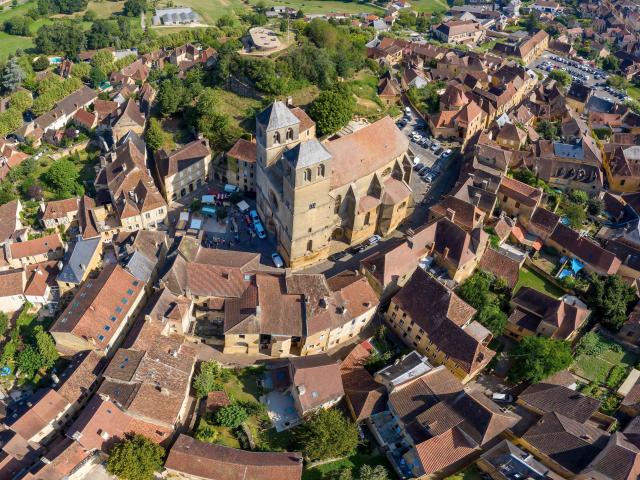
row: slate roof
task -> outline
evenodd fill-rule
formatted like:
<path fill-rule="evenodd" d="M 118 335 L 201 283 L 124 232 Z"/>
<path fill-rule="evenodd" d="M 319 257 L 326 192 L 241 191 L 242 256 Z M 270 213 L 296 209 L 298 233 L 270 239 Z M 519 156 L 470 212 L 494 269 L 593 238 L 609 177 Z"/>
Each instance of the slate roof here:
<path fill-rule="evenodd" d="M 285 159 L 291 163 L 296 168 L 306 168 L 326 161 L 332 158 L 331 155 L 316 138 L 299 143 L 284 153 Z"/>
<path fill-rule="evenodd" d="M 264 125 L 266 130 L 280 129 L 300 123 L 300 121 L 296 115 L 281 101 L 275 101 L 260 113 L 257 115 L 256 120 L 259 124 Z"/>
<path fill-rule="evenodd" d="M 101 237 L 86 239 L 80 239 L 73 244 L 70 250 L 65 257 L 63 261 L 64 265 L 57 278 L 61 281 L 66 283 L 77 284 L 81 283 L 84 275 L 96 250 L 101 246 Z"/>

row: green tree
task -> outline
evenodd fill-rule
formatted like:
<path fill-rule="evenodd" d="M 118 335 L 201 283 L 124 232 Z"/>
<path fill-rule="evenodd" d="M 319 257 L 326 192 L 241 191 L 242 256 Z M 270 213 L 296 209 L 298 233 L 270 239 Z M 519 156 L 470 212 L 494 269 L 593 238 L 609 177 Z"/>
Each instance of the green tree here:
<path fill-rule="evenodd" d="M 145 11 L 147 7 L 146 0 L 127 0 L 124 5 L 123 12 L 125 15 L 131 17 L 140 16 L 141 13 Z"/>
<path fill-rule="evenodd" d="M 572 82 L 571 75 L 567 71 L 558 69 L 554 69 L 549 73 L 548 77 L 553 80 L 557 81 L 558 83 L 564 87 L 568 87 Z"/>
<path fill-rule="evenodd" d="M 44 175 L 44 179 L 47 184 L 56 194 L 58 198 L 68 198 L 82 193 L 82 187 L 78 182 L 79 174 L 74 163 L 68 159 L 55 160 Z"/>
<path fill-rule="evenodd" d="M 228 372 L 222 368 L 218 362 L 212 361 L 208 362 L 203 362 L 201 365 L 200 372 L 194 377 L 193 386 L 197 396 L 200 398 L 206 397 L 209 392 L 215 391 L 219 391 L 223 389 L 223 383 L 228 377 Z"/>
<path fill-rule="evenodd" d="M 214 420 L 217 425 L 223 426 L 234 429 L 240 426 L 248 417 L 247 411 L 240 405 L 236 403 L 220 408 L 215 414 Z"/>
<path fill-rule="evenodd" d="M 9 325 L 9 319 L 6 313 L 0 311 L 0 337 L 3 337 L 6 333 L 8 329 Z"/>
<path fill-rule="evenodd" d="M 165 116 L 171 116 L 184 107 L 183 100 L 184 86 L 182 81 L 175 77 L 163 81 L 160 86 L 157 96 L 157 100 L 161 113 Z"/>
<path fill-rule="evenodd" d="M 491 279 L 489 275 L 481 271 L 477 271 L 463 282 L 457 292 L 462 299 L 477 310 L 483 309 L 488 302 L 489 298 L 489 292 L 491 284 Z"/>
<path fill-rule="evenodd" d="M 524 20 L 524 26 L 527 31 L 531 33 L 532 32 L 540 30 L 543 27 L 540 21 L 540 17 L 538 13 L 533 10 Z"/>
<path fill-rule="evenodd" d="M 605 57 L 602 63 L 602 67 L 603 69 L 611 72 L 615 72 L 619 71 L 620 67 L 620 61 L 616 56 L 612 55 L 607 55 L 609 56 Z"/>
<path fill-rule="evenodd" d="M 309 115 L 315 120 L 320 135 L 324 135 L 333 133 L 344 127 L 351 119 L 353 115 L 355 107 L 355 100 L 349 91 L 343 89 L 324 90 L 313 102 L 309 108 Z"/>
<path fill-rule="evenodd" d="M 35 347 L 31 345 L 27 345 L 17 356 L 17 365 L 22 374 L 31 379 L 44 365 L 44 359 Z"/>
<path fill-rule="evenodd" d="M 574 203 L 570 203 L 570 204 L 564 207 L 564 214 L 567 218 L 571 227 L 575 229 L 579 229 L 583 227 L 584 222 L 586 219 L 586 212 L 583 206 Z"/>
<path fill-rule="evenodd" d="M 86 37 L 81 22 L 61 21 L 55 21 L 51 24 L 46 24 L 39 28 L 34 41 L 37 49 L 40 53 L 47 54 L 62 53 L 68 56 L 73 57 L 85 48 L 86 42 Z"/>
<path fill-rule="evenodd" d="M 90 64 L 82 62 L 72 64 L 71 75 L 78 78 L 83 79 L 88 79 L 92 68 Z"/>
<path fill-rule="evenodd" d="M 561 370 L 569 366 L 573 362 L 571 347 L 570 343 L 564 341 L 535 336 L 526 336 L 509 354 L 512 364 L 508 374 L 510 379 L 515 382 L 520 382 L 524 381 L 532 383 L 536 383 Z"/>
<path fill-rule="evenodd" d="M 36 71 L 41 71 L 45 70 L 49 67 L 50 63 L 47 57 L 45 56 L 39 56 L 33 63 L 33 69 Z"/>
<path fill-rule="evenodd" d="M 3 68 L 0 80 L 0 85 L 4 91 L 12 92 L 25 80 L 26 76 L 18 61 L 18 57 L 12 57 Z"/>
<path fill-rule="evenodd" d="M 589 199 L 587 206 L 587 210 L 590 215 L 597 216 L 602 212 L 604 208 L 604 204 L 602 200 L 596 197 L 593 197 Z"/>
<path fill-rule="evenodd" d="M 536 126 L 536 132 L 542 137 L 547 140 L 557 140 L 559 137 L 559 133 L 558 126 L 556 123 L 546 120 L 541 120 Z"/>
<path fill-rule="evenodd" d="M 112 73 L 114 70 L 114 65 L 113 56 L 111 52 L 104 50 L 95 53 L 91 60 L 91 66 L 95 67 L 106 73 Z"/>
<path fill-rule="evenodd" d="M 123 441 L 117 444 L 110 450 L 107 465 L 107 471 L 121 479 L 126 480 L 151 480 L 155 478 L 155 473 L 161 470 L 165 453 L 164 448 L 145 437 L 141 435 L 136 435 L 131 438 Z"/>
<path fill-rule="evenodd" d="M 589 288 L 586 297 L 587 301 L 594 312 L 604 325 L 613 330 L 618 330 L 627 318 L 627 313 L 630 306 L 637 298 L 633 287 L 629 285 L 618 275 L 600 276 L 592 274 L 589 279 Z"/>
<path fill-rule="evenodd" d="M 581 190 L 574 190 L 570 192 L 569 196 L 570 200 L 577 204 L 583 205 L 587 203 L 589 199 L 588 194 L 585 192 Z"/>
<path fill-rule="evenodd" d="M 624 91 L 625 90 L 629 87 L 629 83 L 627 79 L 625 77 L 617 75 L 611 75 L 607 80 L 607 84 L 612 87 L 616 89 Z"/>
<path fill-rule="evenodd" d="M 341 412 L 335 409 L 327 410 L 323 409 L 318 412 L 308 421 L 294 429 L 293 436 L 297 449 L 303 452 L 304 456 L 311 461 L 340 457 L 353 454 L 357 447 L 359 437 L 356 425 L 345 417 Z"/>
<path fill-rule="evenodd" d="M 160 122 L 155 118 L 151 118 L 149 124 L 148 128 L 145 134 L 145 140 L 149 148 L 154 152 L 160 149 L 164 143 L 164 139 L 165 135 Z"/>
<path fill-rule="evenodd" d="M 365 464 L 360 469 L 358 475 L 357 480 L 390 480 L 389 472 L 385 467 L 381 465 L 373 466 Z"/>
<path fill-rule="evenodd" d="M 91 67 L 89 75 L 89 78 L 93 87 L 96 88 L 100 86 L 107 78 L 106 74 L 103 71 L 96 67 Z"/>
<path fill-rule="evenodd" d="M 477 313 L 476 318 L 478 322 L 491 331 L 494 337 L 497 337 L 503 333 L 508 321 L 507 315 L 502 311 L 498 305 L 489 304 Z"/>
<path fill-rule="evenodd" d="M 22 90 L 18 90 L 11 95 L 9 100 L 9 104 L 10 108 L 15 109 L 20 112 L 23 112 L 29 109 L 33 104 L 33 99 L 31 93 L 27 91 Z"/>
<path fill-rule="evenodd" d="M 48 370 L 55 364 L 59 357 L 56 347 L 55 342 L 50 334 L 44 330 L 42 326 L 40 325 L 35 327 L 34 332 L 35 339 L 38 352 L 42 358 L 42 367 Z"/>

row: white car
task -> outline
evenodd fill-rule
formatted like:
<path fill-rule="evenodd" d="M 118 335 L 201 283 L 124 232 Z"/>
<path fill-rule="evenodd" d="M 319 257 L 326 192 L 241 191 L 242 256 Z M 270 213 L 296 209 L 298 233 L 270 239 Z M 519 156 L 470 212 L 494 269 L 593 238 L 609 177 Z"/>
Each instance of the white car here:
<path fill-rule="evenodd" d="M 413 160 L 412 161 L 414 166 L 416 166 L 420 164 L 421 158 L 419 156 L 415 156 Z"/>
<path fill-rule="evenodd" d="M 277 253 L 272 253 L 271 257 L 272 259 L 272 261 L 275 267 L 279 268 L 283 268 L 284 267 L 284 263 L 282 257 Z"/>
<path fill-rule="evenodd" d="M 378 243 L 381 239 L 382 238 L 378 235 L 372 235 L 368 240 L 368 244 L 370 245 L 374 245 Z"/>
<path fill-rule="evenodd" d="M 405 114 L 409 116 L 411 116 L 412 112 L 410 107 L 405 107 Z"/>

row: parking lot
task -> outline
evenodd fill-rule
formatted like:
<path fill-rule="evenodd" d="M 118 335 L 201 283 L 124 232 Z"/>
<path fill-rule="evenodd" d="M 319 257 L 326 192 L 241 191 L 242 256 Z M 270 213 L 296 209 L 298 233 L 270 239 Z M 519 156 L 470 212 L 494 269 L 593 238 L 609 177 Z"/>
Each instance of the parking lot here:
<path fill-rule="evenodd" d="M 626 94 L 606 85 L 609 74 L 599 69 L 575 60 L 568 59 L 546 51 L 541 57 L 530 66 L 542 72 L 545 76 L 553 70 L 558 69 L 565 71 L 571 75 L 572 79 L 590 87 L 594 90 L 594 94 L 599 97 L 604 98 L 612 102 L 623 103 L 627 98 Z"/>

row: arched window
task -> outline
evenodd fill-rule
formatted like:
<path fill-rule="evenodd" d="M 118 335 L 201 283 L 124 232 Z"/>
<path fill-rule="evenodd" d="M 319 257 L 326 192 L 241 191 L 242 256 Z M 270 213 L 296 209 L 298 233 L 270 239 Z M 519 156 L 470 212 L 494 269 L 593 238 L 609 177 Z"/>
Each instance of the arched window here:
<path fill-rule="evenodd" d="M 311 181 L 311 170 L 309 169 L 305 169 L 304 174 L 304 181 Z"/>
<path fill-rule="evenodd" d="M 281 142 L 280 132 L 275 132 L 273 137 L 274 141 L 276 144 Z"/>
<path fill-rule="evenodd" d="M 312 251 L 313 249 L 313 242 L 312 240 L 308 240 L 307 245 L 307 251 Z"/>
<path fill-rule="evenodd" d="M 293 140 L 294 135 L 293 130 L 292 128 L 289 128 L 286 133 L 286 139 L 289 140 Z"/>
<path fill-rule="evenodd" d="M 318 167 L 318 176 L 323 177 L 325 176 L 325 168 L 324 164 L 320 164 Z"/>
<path fill-rule="evenodd" d="M 334 214 L 339 214 L 340 209 L 342 201 L 342 197 L 339 195 L 338 195 L 335 200 L 334 207 Z"/>

